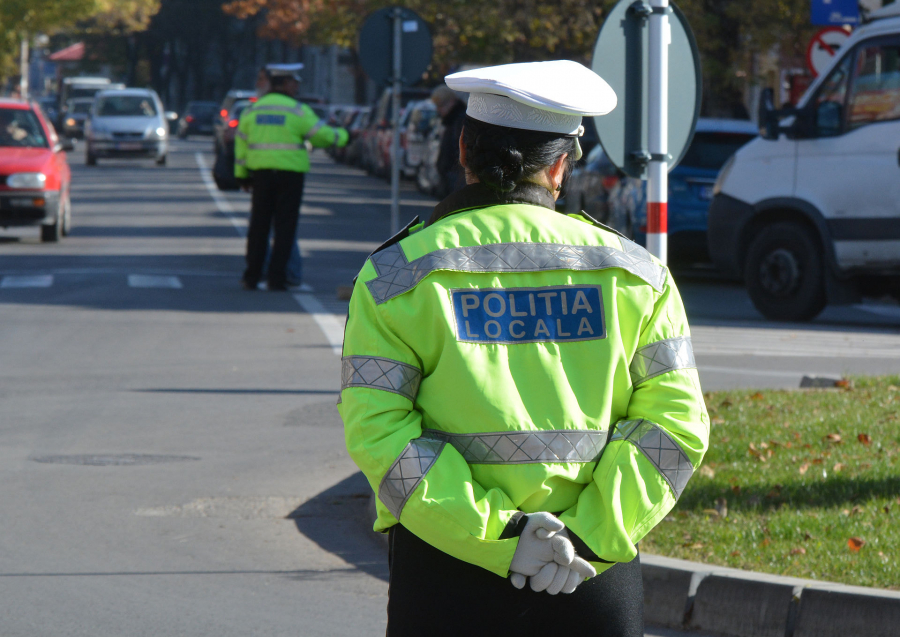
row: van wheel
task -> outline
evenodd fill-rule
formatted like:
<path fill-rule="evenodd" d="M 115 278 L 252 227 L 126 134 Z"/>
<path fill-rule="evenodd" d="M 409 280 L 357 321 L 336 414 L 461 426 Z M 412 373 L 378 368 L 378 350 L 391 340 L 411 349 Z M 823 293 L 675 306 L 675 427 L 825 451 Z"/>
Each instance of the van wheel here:
<path fill-rule="evenodd" d="M 85 156 L 85 164 L 88 166 L 97 166 L 97 157 L 92 153 L 90 153 L 89 146 Z"/>
<path fill-rule="evenodd" d="M 58 242 L 60 238 L 60 221 L 59 218 L 53 224 L 41 226 L 41 242 Z"/>
<path fill-rule="evenodd" d="M 62 237 L 69 236 L 72 226 L 71 213 L 71 201 L 69 196 L 67 195 L 65 199 L 62 215 L 60 222 L 60 232 Z"/>
<path fill-rule="evenodd" d="M 824 270 L 819 243 L 811 232 L 802 225 L 791 222 L 781 222 L 765 227 L 754 239 L 749 248 L 745 264 L 745 275 L 748 292 L 756 309 L 768 319 L 784 321 L 808 321 L 818 315 L 826 306 Z"/>

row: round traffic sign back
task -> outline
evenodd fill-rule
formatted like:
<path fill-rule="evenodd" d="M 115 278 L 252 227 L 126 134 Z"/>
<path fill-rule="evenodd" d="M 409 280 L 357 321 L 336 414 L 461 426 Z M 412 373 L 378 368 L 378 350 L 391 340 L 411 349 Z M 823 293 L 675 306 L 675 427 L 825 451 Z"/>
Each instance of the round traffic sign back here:
<path fill-rule="evenodd" d="M 649 39 L 647 22 L 634 7 L 645 3 L 622 0 L 610 12 L 602 27 L 595 46 L 592 67 L 614 90 L 618 98 L 618 105 L 611 113 L 593 119 L 604 150 L 611 161 L 631 177 L 646 178 L 647 164 L 645 159 L 648 147 L 648 63 Z M 670 172 L 683 157 L 693 136 L 699 114 L 702 89 L 699 52 L 690 27 L 684 15 L 675 5 L 670 3 L 672 10 L 669 21 L 672 40 L 668 46 L 669 64 L 668 84 L 669 88 L 667 149 L 671 159 L 668 165 Z"/>
<path fill-rule="evenodd" d="M 818 76 L 822 71 L 830 65 L 837 55 L 850 35 L 848 31 L 841 27 L 834 26 L 821 29 L 811 40 L 807 49 L 807 64 L 814 76 Z"/>
<path fill-rule="evenodd" d="M 399 11 L 399 16 L 401 23 L 401 80 L 404 85 L 415 85 L 431 63 L 433 51 L 432 37 L 427 24 L 420 16 L 411 10 L 399 7 L 387 7 L 374 12 L 367 17 L 360 30 L 358 44 L 358 53 L 361 65 L 368 76 L 377 84 L 382 84 L 393 80 L 393 53 L 395 12 Z"/>

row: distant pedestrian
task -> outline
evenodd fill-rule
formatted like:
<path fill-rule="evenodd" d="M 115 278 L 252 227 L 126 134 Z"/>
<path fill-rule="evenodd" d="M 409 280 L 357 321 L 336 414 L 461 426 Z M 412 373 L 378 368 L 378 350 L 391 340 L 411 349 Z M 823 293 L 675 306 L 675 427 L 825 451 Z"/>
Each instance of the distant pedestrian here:
<path fill-rule="evenodd" d="M 459 140 L 465 120 L 466 112 L 466 105 L 455 92 L 445 85 L 440 85 L 432 91 L 431 99 L 437 109 L 442 121 L 443 127 L 436 167 L 441 180 L 438 194 L 443 197 L 466 186 L 464 172 L 459 163 Z"/>
<path fill-rule="evenodd" d="M 292 247 L 296 245 L 296 234 L 306 172 L 311 168 L 307 143 L 314 147 L 343 146 L 348 142 L 347 130 L 327 126 L 310 107 L 294 99 L 299 87 L 298 72 L 302 64 L 267 65 L 270 91 L 242 113 L 235 141 L 235 175 L 244 189 L 252 191 L 252 206 L 247 241 L 246 269 L 242 278 L 242 286 L 249 290 L 256 289 L 261 278 L 269 243 L 270 230 L 275 233 L 267 276 L 269 290 L 288 290 L 287 266 Z M 301 281 L 290 281 L 296 286 Z"/>

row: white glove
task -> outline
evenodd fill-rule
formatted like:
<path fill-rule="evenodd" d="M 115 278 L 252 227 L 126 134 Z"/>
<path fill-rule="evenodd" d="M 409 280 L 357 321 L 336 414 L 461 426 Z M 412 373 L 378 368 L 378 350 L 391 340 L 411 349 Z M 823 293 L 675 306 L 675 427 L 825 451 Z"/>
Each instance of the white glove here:
<path fill-rule="evenodd" d="M 536 576 L 547 563 L 557 563 L 567 567 L 575 557 L 574 547 L 565 534 L 565 526 L 559 519 L 546 511 L 527 515 L 527 523 L 519 539 L 518 545 L 510 565 L 510 572 L 524 576 Z M 514 585 L 521 580 L 517 578 L 513 581 Z"/>
<path fill-rule="evenodd" d="M 546 590 L 551 596 L 560 593 L 571 594 L 581 582 L 597 575 L 595 570 L 586 560 L 576 556 L 567 567 L 553 562 L 546 564 L 537 575 L 530 578 L 532 591 L 540 592 Z M 523 580 L 518 580 L 523 585 L 516 587 L 520 588 L 525 585 Z M 517 581 L 512 580 L 513 585 L 516 586 Z"/>

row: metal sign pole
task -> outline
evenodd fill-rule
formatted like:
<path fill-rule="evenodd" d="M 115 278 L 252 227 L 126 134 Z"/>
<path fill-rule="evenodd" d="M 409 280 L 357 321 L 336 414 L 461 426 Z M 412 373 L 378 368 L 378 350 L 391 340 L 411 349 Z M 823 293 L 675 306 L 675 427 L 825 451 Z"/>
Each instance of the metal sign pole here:
<path fill-rule="evenodd" d="M 663 263 L 667 264 L 667 232 L 668 144 L 668 47 L 671 41 L 671 34 L 669 22 L 669 0 L 649 0 L 653 11 L 649 19 L 649 76 L 648 143 L 651 159 L 648 165 L 647 200 L 647 249 Z"/>
<path fill-rule="evenodd" d="M 20 84 L 20 95 L 21 99 L 27 100 L 29 96 L 29 35 L 23 32 L 22 36 L 20 54 L 20 71 L 21 75 Z"/>
<path fill-rule="evenodd" d="M 402 36 L 402 8 L 395 8 L 393 16 L 393 67 L 392 124 L 393 128 L 391 152 L 391 190 L 392 194 L 391 209 L 391 235 L 395 235 L 399 230 L 399 209 L 400 205 L 399 182 L 400 177 L 399 173 L 400 135 L 399 127 L 402 84 L 401 78 L 402 60 L 401 42 Z"/>

